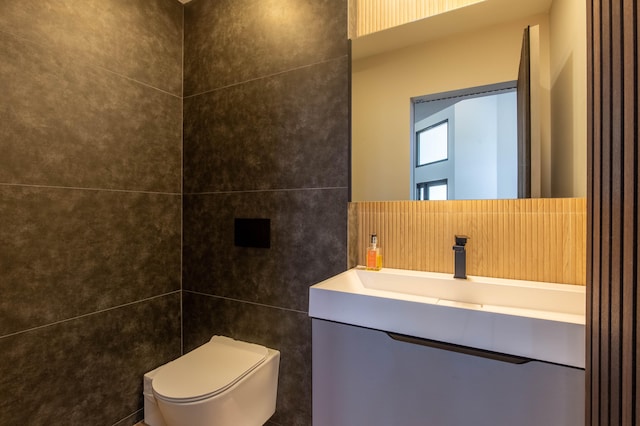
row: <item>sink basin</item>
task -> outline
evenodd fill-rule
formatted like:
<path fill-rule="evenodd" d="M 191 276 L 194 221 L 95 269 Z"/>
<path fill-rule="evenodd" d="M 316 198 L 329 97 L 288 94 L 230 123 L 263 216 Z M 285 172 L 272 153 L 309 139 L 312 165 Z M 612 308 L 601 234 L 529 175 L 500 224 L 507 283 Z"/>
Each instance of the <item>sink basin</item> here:
<path fill-rule="evenodd" d="M 585 287 L 572 285 L 470 276 L 466 280 L 454 279 L 453 275 L 385 268 L 380 271 L 368 271 L 362 268 L 354 268 L 310 287 L 309 312 L 310 317 L 350 324 L 410 336 L 581 368 L 585 367 Z"/>

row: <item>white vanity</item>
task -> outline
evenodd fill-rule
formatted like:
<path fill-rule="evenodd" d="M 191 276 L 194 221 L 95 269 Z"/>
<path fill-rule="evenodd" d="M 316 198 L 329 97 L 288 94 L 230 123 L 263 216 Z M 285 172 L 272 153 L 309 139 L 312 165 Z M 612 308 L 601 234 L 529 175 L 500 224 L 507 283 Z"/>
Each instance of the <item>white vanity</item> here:
<path fill-rule="evenodd" d="M 584 424 L 585 288 L 580 286 L 475 277 L 460 281 L 446 274 L 386 269 L 376 272 L 354 268 L 311 287 L 309 313 L 312 318 L 313 338 L 313 422 L 314 426 L 381 425 L 580 425 Z"/>

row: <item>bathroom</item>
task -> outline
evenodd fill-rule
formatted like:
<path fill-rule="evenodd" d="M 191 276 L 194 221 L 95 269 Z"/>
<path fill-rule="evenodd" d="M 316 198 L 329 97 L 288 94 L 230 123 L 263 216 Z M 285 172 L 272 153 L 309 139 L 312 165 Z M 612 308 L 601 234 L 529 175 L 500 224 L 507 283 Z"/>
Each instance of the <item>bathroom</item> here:
<path fill-rule="evenodd" d="M 346 0 L 306 1 L 194 0 L 183 5 L 175 0 L 119 0 L 72 2 L 26 0 L 0 3 L 1 94 L 0 241 L 0 360 L 0 424 L 59 424 L 132 425 L 142 420 L 142 374 L 221 334 L 275 348 L 282 352 L 276 413 L 270 425 L 311 424 L 311 323 L 307 313 L 308 286 L 346 270 L 349 185 L 349 67 Z M 271 248 L 235 248 L 232 230 L 234 217 L 271 218 Z"/>

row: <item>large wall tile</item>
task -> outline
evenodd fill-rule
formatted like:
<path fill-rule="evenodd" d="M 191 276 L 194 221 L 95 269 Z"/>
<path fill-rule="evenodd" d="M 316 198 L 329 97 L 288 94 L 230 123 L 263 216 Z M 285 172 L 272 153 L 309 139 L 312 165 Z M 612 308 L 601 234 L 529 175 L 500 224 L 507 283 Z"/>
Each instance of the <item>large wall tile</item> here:
<path fill-rule="evenodd" d="M 347 189 L 329 189 L 325 190 L 307 190 L 186 195 L 184 204 L 183 289 L 281 307 L 304 311 L 308 310 L 308 286 L 346 270 Z M 271 218 L 271 249 L 234 247 L 234 217 L 247 218 Z"/>
<path fill-rule="evenodd" d="M 190 95 L 206 91 L 347 55 L 347 0 L 198 0 L 185 5 L 185 51 L 184 70 L 185 74 L 184 93 Z M 320 93 L 313 91 L 314 96 Z"/>
<path fill-rule="evenodd" d="M 184 338 L 185 352 L 206 342 L 215 334 L 228 336 L 233 338 L 263 345 L 280 351 L 281 355 L 276 413 L 271 419 L 274 424 L 291 426 L 311 424 L 311 322 L 306 313 L 273 308 L 214 297 L 195 294 L 186 291 L 183 296 L 184 316 Z"/>
<path fill-rule="evenodd" d="M 177 95 L 182 95 L 182 34 L 183 12 L 180 3 L 174 0 L 87 0 L 79 1 L 63 0 L 22 0 L 0 2 L 0 31 L 11 33 L 42 45 L 56 54 L 63 52 L 77 55 L 81 60 L 107 69 Z"/>
<path fill-rule="evenodd" d="M 180 294 L 175 293 L 22 333 L 0 338 L 0 425 L 109 425 L 134 413 L 142 407 L 142 378 L 144 373 L 180 355 Z"/>
<path fill-rule="evenodd" d="M 177 195 L 4 186 L 0 185 L 0 296 L 0 335 L 7 334 L 180 289 L 181 198 Z"/>
<path fill-rule="evenodd" d="M 75 64 L 65 55 L 51 55 L 46 48 L 0 33 L 0 88 L 3 100 L 0 106 L 0 153 L 0 182 L 38 184 L 81 187 L 177 192 L 181 191 L 181 152 L 182 112 L 181 99 L 140 84 L 99 68 Z"/>
<path fill-rule="evenodd" d="M 0 425 L 130 425 L 141 418 L 143 373 L 181 354 L 182 68 L 183 6 L 175 0 L 22 0 L 0 1 L 0 249 Z"/>
<path fill-rule="evenodd" d="M 349 92 L 347 57 L 184 99 L 185 120 L 184 141 L 185 192 L 295 188 L 306 187 L 348 187 L 348 98 Z"/>

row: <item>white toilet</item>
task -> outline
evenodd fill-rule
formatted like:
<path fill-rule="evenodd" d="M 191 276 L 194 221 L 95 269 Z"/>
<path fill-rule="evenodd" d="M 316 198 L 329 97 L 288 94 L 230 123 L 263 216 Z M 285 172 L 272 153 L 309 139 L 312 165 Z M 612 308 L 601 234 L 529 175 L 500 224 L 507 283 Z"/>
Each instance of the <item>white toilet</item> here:
<path fill-rule="evenodd" d="M 280 353 L 266 347 L 215 335 L 209 342 L 182 356 L 144 375 L 144 407 L 145 423 L 150 426 L 261 426 L 275 413 Z"/>

